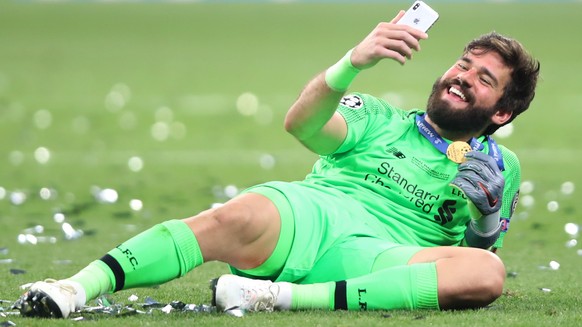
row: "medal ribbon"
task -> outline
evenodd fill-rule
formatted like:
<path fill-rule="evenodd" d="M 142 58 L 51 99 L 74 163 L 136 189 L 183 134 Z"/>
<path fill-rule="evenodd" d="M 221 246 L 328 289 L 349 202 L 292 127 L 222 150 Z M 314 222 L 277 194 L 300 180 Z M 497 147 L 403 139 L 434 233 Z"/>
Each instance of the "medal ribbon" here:
<path fill-rule="evenodd" d="M 443 139 L 425 119 L 425 114 L 416 116 L 416 124 L 418 129 L 423 136 L 433 144 L 433 146 L 445 155 L 449 144 L 446 140 Z M 489 155 L 494 158 L 500 170 L 504 172 L 504 166 L 501 152 L 496 142 L 488 134 L 485 138 L 488 144 Z M 473 151 L 481 151 L 484 147 L 483 143 L 478 141 L 474 136 L 469 143 Z"/>

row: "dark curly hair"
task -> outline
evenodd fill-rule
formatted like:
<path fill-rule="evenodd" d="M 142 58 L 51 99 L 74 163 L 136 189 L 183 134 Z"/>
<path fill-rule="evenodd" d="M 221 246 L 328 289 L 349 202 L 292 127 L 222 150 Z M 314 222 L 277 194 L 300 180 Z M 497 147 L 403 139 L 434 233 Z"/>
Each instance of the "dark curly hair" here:
<path fill-rule="evenodd" d="M 530 54 L 526 50 L 521 43 L 514 39 L 502 35 L 496 32 L 491 32 L 469 42 L 463 52 L 465 54 L 470 53 L 481 54 L 493 51 L 500 55 L 506 65 L 512 69 L 511 76 L 511 80 L 504 91 L 503 95 L 497 102 L 496 107 L 504 111 L 513 112 L 511 118 L 503 125 L 491 125 L 485 130 L 484 134 L 488 135 L 493 134 L 496 130 L 502 126 L 509 123 L 528 108 L 535 95 L 535 89 L 537 84 L 540 67 L 540 63 Z"/>

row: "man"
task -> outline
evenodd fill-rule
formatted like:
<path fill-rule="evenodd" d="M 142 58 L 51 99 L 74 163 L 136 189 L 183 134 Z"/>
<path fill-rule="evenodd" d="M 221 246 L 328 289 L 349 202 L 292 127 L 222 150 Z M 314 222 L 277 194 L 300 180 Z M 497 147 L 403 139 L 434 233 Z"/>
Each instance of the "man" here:
<path fill-rule="evenodd" d="M 35 282 L 19 301 L 22 315 L 64 317 L 99 295 L 131 288 L 160 284 L 181 276 L 205 262 L 216 260 L 228 263 L 235 275 L 225 275 L 214 282 L 214 301 L 220 309 L 268 310 L 329 309 L 450 309 L 483 307 L 501 296 L 505 275 L 504 265 L 492 251 L 500 247 L 516 203 L 520 179 L 519 163 L 514 153 L 496 143 L 489 135 L 527 109 L 534 96 L 540 66 L 518 42 L 495 33 L 487 34 L 469 43 L 459 60 L 435 82 L 425 111 L 402 111 L 368 94 L 344 94 L 357 74 L 384 59 L 392 59 L 404 65 L 420 49 L 419 41 L 428 37 L 424 32 L 397 23 L 403 14 L 402 10 L 390 23 L 381 23 L 360 43 L 336 64 L 310 81 L 286 115 L 285 128 L 310 150 L 321 156 L 304 181 L 267 183 L 250 188 L 221 207 L 205 211 L 187 219 L 166 221 L 128 240 L 66 280 Z"/>

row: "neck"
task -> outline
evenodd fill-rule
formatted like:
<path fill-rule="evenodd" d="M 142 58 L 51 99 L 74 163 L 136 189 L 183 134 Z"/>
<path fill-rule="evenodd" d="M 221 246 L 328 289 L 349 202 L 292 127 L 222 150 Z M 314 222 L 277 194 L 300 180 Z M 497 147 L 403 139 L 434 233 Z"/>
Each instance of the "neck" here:
<path fill-rule="evenodd" d="M 447 139 L 451 141 L 461 141 L 466 142 L 472 138 L 475 137 L 475 138 L 479 137 L 482 133 L 471 133 L 451 131 L 440 128 L 437 124 L 432 121 L 428 115 L 425 115 L 425 119 L 428 124 L 430 124 L 433 129 L 442 137 Z"/>

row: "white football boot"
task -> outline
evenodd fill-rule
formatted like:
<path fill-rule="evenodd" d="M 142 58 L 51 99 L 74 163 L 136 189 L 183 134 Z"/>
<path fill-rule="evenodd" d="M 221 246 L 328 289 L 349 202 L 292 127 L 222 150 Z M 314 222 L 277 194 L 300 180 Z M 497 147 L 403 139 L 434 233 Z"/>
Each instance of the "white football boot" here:
<path fill-rule="evenodd" d="M 29 290 L 21 296 L 16 305 L 20 310 L 22 316 L 32 317 L 53 318 L 66 318 L 73 312 L 81 308 L 85 305 L 86 297 L 85 292 L 82 287 L 78 283 L 70 281 L 60 281 L 49 279 L 48 280 L 36 282 L 30 286 Z"/>
<path fill-rule="evenodd" d="M 213 290 L 213 295 L 212 304 L 216 306 L 219 311 L 228 312 L 234 310 L 254 312 L 258 311 L 271 312 L 275 310 L 284 310 L 289 308 L 291 291 L 289 283 L 275 283 L 265 280 L 256 280 L 228 274 L 211 281 L 211 286 Z"/>

